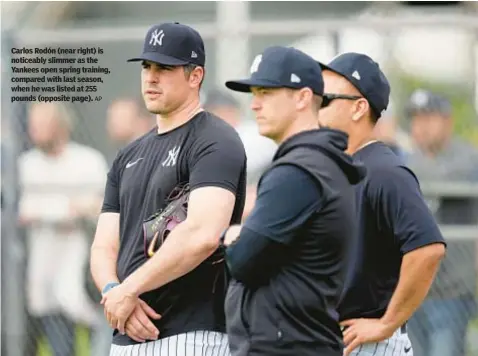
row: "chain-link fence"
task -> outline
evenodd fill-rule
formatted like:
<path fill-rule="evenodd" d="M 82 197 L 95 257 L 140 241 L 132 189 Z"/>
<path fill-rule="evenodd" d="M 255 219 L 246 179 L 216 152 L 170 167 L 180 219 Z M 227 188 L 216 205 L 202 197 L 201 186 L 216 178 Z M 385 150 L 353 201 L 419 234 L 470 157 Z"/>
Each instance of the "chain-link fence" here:
<path fill-rule="evenodd" d="M 107 326 L 94 324 L 91 306 L 98 302 L 98 296 L 88 278 L 86 245 L 91 243 L 99 197 L 97 193 L 107 167 L 121 143 L 113 142 L 116 133 L 144 125 L 136 121 L 124 128 L 110 117 L 120 116 L 123 123 L 129 119 L 123 116 L 131 108 L 134 116 L 144 116 L 140 109 L 132 109 L 140 92 L 139 69 L 124 61 L 140 51 L 147 28 L 153 23 L 172 19 L 189 23 L 203 34 L 208 55 L 204 91 L 223 85 L 224 79 L 246 75 L 253 56 L 270 44 L 294 45 L 325 62 L 341 51 L 363 51 L 380 61 L 392 83 L 393 107 L 384 118 L 378 134 L 406 157 L 414 157 L 421 151 L 410 129 L 414 124 L 404 109 L 409 96 L 416 88 L 426 88 L 442 94 L 450 100 L 453 108 L 454 140 L 459 143 L 439 155 L 415 167 L 424 192 L 449 244 L 448 254 L 423 309 L 410 324 L 411 334 L 416 334 L 425 348 L 440 347 L 438 341 L 466 346 L 468 355 L 478 355 L 478 325 L 474 308 L 477 290 L 478 182 L 476 155 L 462 153 L 478 150 L 476 110 L 478 75 L 478 17 L 471 6 L 466 11 L 451 9 L 431 14 L 398 10 L 379 4 L 371 9 L 364 5 L 292 2 L 276 3 L 206 2 L 202 7 L 186 2 L 181 5 L 154 3 L 119 4 L 121 3 L 73 3 L 56 15 L 56 28 L 49 29 L 19 24 L 2 34 L 2 351 L 7 356 L 48 354 L 53 349 L 59 350 L 57 355 L 106 355 L 110 331 Z M 104 51 L 99 63 L 110 70 L 99 90 L 102 100 L 94 103 L 64 103 L 54 112 L 31 110 L 31 103 L 11 102 L 11 47 L 63 48 L 101 47 Z M 58 118 L 63 131 L 51 126 L 51 132 L 57 132 L 61 140 L 71 128 L 71 139 L 78 144 L 73 150 L 79 157 L 74 166 L 56 167 L 49 162 L 36 160 L 31 150 L 36 147 L 48 152 L 51 136 L 41 130 L 49 115 Z M 77 304 L 60 302 L 80 287 L 86 299 L 77 299 Z M 247 96 L 236 96 L 241 102 L 244 121 L 250 120 Z M 69 263 L 61 264 L 69 248 L 76 251 Z M 33 129 L 36 116 L 43 119 L 36 137 Z M 51 293 L 41 298 L 41 278 Z M 28 220 L 43 219 L 47 226 L 39 228 Z M 50 249 L 60 249 L 56 257 L 45 257 Z M 61 236 L 68 236 L 71 246 L 62 245 Z M 78 195 L 91 197 L 89 201 L 77 200 Z M 61 274 L 74 264 L 77 270 Z M 97 167 L 91 170 L 74 170 L 79 167 Z M 123 105 L 112 109 L 120 97 Z M 77 25 L 66 28 L 67 19 Z M 36 171 L 49 168 L 50 175 Z M 66 170 L 72 174 L 52 175 Z M 47 258 L 49 268 L 42 262 L 40 258 Z M 31 69 L 42 65 L 29 64 Z"/>

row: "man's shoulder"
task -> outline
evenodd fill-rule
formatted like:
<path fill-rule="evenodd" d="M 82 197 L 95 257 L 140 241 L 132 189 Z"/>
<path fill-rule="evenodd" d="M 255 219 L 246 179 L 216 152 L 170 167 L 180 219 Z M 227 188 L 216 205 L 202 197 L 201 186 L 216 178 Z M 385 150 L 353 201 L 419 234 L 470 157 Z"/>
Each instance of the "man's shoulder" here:
<path fill-rule="evenodd" d="M 33 147 L 21 153 L 19 157 L 20 162 L 26 162 L 37 159 L 40 159 L 42 155 L 41 151 L 38 148 L 34 147 Z"/>
<path fill-rule="evenodd" d="M 236 129 L 231 125 L 223 120 L 219 117 L 207 111 L 203 111 L 201 114 L 201 120 L 198 121 L 198 130 L 201 135 L 205 135 L 209 137 L 219 139 L 223 138 L 230 139 L 239 139 L 239 135 Z M 220 135 L 217 138 L 216 135 Z"/>
<path fill-rule="evenodd" d="M 104 154 L 103 156 L 102 152 L 97 149 L 87 145 L 72 141 L 68 144 L 68 148 L 72 154 L 80 156 L 98 159 L 104 159 Z"/>
<path fill-rule="evenodd" d="M 367 167 L 367 175 L 365 182 L 366 193 L 369 197 L 386 196 L 401 194 L 405 195 L 407 192 L 414 191 L 418 188 L 419 190 L 419 181 L 416 175 L 409 167 L 404 164 L 389 164 L 380 166 L 376 165 L 371 168 Z"/>
<path fill-rule="evenodd" d="M 119 150 L 116 156 L 117 159 L 121 157 L 126 157 L 130 156 L 132 152 L 135 152 L 138 146 L 146 145 L 150 145 L 152 141 L 151 138 L 153 137 L 154 133 L 156 130 L 156 128 L 154 128 L 149 131 L 126 145 Z"/>
<path fill-rule="evenodd" d="M 195 122 L 195 134 L 191 137 L 195 145 L 203 146 L 218 145 L 224 148 L 244 150 L 244 146 L 236 129 L 217 116 L 204 110 L 201 114 L 201 118 Z"/>
<path fill-rule="evenodd" d="M 371 144 L 363 148 L 357 152 L 353 156 L 354 160 L 356 160 L 362 163 L 369 169 L 399 166 L 404 164 L 404 160 L 401 156 L 396 154 L 388 145 L 382 142 L 378 141 Z"/>
<path fill-rule="evenodd" d="M 478 147 L 474 145 L 467 141 L 460 139 L 454 139 L 450 145 L 450 155 L 460 157 L 462 157 L 461 161 L 466 162 L 471 165 L 473 163 L 478 165 Z"/>

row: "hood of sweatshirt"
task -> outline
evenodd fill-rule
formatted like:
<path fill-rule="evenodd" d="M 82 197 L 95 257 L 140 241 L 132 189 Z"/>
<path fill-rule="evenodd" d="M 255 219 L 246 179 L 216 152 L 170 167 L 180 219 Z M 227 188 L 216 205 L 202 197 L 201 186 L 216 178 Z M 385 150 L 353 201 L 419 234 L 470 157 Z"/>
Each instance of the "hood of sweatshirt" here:
<path fill-rule="evenodd" d="M 352 157 L 344 152 L 347 148 L 348 142 L 348 135 L 341 131 L 328 128 L 320 128 L 320 129 L 304 131 L 297 134 L 289 138 L 279 146 L 273 159 L 274 161 L 282 157 L 292 150 L 298 148 L 320 151 L 334 161 L 344 173 L 351 184 L 357 184 L 365 177 L 366 171 L 365 167 L 361 164 L 355 163 Z"/>

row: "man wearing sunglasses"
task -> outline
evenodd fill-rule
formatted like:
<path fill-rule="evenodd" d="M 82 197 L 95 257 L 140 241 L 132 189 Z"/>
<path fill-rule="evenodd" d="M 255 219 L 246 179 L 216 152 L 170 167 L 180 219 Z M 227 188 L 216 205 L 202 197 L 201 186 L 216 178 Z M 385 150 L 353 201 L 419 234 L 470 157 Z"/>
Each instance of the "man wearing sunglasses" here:
<path fill-rule="evenodd" d="M 233 279 L 228 290 L 225 308 L 230 349 L 233 356 L 317 356 L 343 356 L 343 344 L 336 308 L 343 285 L 347 264 L 346 251 L 355 235 L 354 185 L 364 176 L 363 167 L 357 167 L 345 152 L 348 137 L 343 132 L 318 128 L 317 115 L 322 101 L 323 85 L 319 63 L 297 49 L 274 46 L 268 48 L 253 61 L 250 79 L 227 81 L 226 86 L 231 90 L 252 93 L 251 108 L 254 112 L 260 134 L 275 141 L 279 146 L 271 164 L 259 179 L 257 200 L 251 213 L 242 226 L 233 226 L 225 233 L 226 261 Z"/>
<path fill-rule="evenodd" d="M 393 151 L 384 144 L 374 139 L 373 133 L 374 125 L 388 105 L 390 92 L 389 83 L 376 62 L 366 55 L 355 53 L 345 53 L 335 58 L 327 65 L 321 64 L 325 83 L 324 106 L 320 111 L 319 120 L 321 126 L 336 128 L 349 134 L 348 153 L 352 154 L 355 160 L 364 164 L 367 169 L 367 178 L 356 187 L 359 226 L 357 232 L 358 238 L 353 249 L 354 267 L 350 270 L 339 310 L 345 346 L 345 355 L 411 356 L 413 352 L 405 324 L 424 299 L 430 287 L 445 251 L 444 241 L 436 223 L 423 198 L 416 177 Z"/>
<path fill-rule="evenodd" d="M 146 108 L 156 115 L 156 127 L 121 150 L 115 159 L 108 175 L 104 201 L 91 254 L 91 270 L 98 288 L 102 291 L 105 314 L 114 332 L 110 356 L 125 355 L 151 356 L 162 355 L 189 356 L 204 354 L 226 356 L 229 352 L 225 329 L 224 302 L 228 278 L 224 263 L 208 264 L 208 258 L 219 250 L 221 232 L 232 223 L 240 222 L 244 207 L 246 158 L 243 145 L 236 131 L 228 124 L 200 107 L 199 92 L 204 76 L 205 54 L 203 40 L 196 30 L 178 23 L 166 23 L 152 26 L 146 35 L 142 55 L 131 60 L 142 62 L 141 79 L 142 93 Z M 190 189 L 186 219 L 175 226 L 160 246 L 152 245 L 157 239 L 145 239 L 144 221 L 170 204 L 168 198 L 175 198 L 177 187 L 187 183 Z"/>

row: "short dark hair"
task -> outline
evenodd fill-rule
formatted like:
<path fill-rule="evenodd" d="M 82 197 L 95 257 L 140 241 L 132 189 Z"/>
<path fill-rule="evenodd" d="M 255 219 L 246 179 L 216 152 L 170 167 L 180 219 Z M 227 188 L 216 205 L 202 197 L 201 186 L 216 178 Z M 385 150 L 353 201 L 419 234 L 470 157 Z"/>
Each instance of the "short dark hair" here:
<path fill-rule="evenodd" d="M 379 118 L 377 114 L 376 115 L 375 111 L 370 108 L 369 111 L 369 117 L 372 124 L 374 125 L 378 122 Z"/>
<path fill-rule="evenodd" d="M 323 100 L 323 97 L 318 95 L 314 95 L 312 99 L 312 103 L 313 111 L 317 112 L 321 109 Z"/>
<path fill-rule="evenodd" d="M 199 67 L 199 66 L 195 64 L 190 63 L 188 64 L 183 66 L 184 72 L 187 79 L 188 79 L 193 70 L 197 67 Z M 203 77 L 201 80 L 199 87 L 199 89 L 201 89 L 204 79 L 204 74 Z M 204 73 L 205 75 L 205 70 L 202 66 Z"/>

